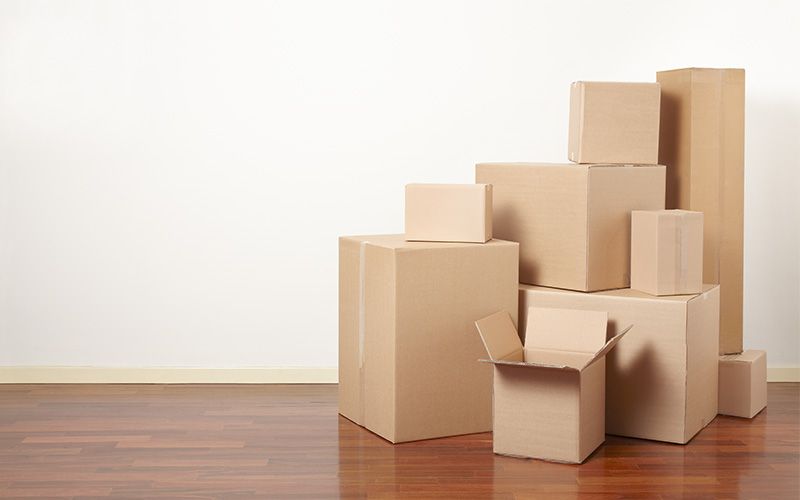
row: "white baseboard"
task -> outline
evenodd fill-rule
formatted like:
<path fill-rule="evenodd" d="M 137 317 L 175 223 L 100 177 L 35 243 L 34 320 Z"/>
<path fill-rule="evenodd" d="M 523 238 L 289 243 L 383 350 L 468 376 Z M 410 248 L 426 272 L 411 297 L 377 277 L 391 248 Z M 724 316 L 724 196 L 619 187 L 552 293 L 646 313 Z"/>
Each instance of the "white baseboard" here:
<path fill-rule="evenodd" d="M 21 383 L 164 383 L 207 384 L 220 383 L 243 384 L 291 384 L 314 383 L 333 384 L 338 382 L 337 367 L 263 367 L 241 368 L 197 368 L 175 367 L 136 367 L 132 368 L 104 367 L 11 366 L 0 366 L 0 384 Z M 800 367 L 768 367 L 768 382 L 800 382 Z"/>
<path fill-rule="evenodd" d="M 205 384 L 220 383 L 243 384 L 271 384 L 338 383 L 338 370 L 334 367 L 263 367 L 241 368 L 201 368 L 179 367 L 84 367 L 62 366 L 0 366 L 0 384 L 19 383 L 144 383 Z"/>

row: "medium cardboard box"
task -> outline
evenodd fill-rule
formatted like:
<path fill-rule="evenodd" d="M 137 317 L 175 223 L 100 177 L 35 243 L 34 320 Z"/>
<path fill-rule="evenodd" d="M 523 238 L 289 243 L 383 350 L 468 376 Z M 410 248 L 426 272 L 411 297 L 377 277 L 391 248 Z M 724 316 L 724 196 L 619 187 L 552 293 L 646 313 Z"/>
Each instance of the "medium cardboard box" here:
<path fill-rule="evenodd" d="M 428 241 L 484 243 L 492 238 L 492 186 L 485 184 L 408 184 L 405 193 L 405 238 L 409 241 Z"/>
<path fill-rule="evenodd" d="M 717 411 L 718 367 L 719 286 L 706 285 L 702 294 L 656 297 L 630 289 L 582 293 L 520 285 L 520 332 L 526 325 L 525 311 L 530 307 L 547 307 L 608 311 L 611 334 L 625 325 L 634 324 L 636 329 L 607 357 L 606 386 L 606 432 L 610 434 L 684 444 L 715 418 Z"/>
<path fill-rule="evenodd" d="M 704 212 L 704 245 L 703 282 L 721 284 L 720 299 L 721 323 L 719 353 L 726 354 L 742 352 L 743 316 L 743 223 L 744 188 L 744 126 L 745 72 L 741 69 L 690 68 L 656 73 L 662 89 L 661 137 L 659 162 L 667 166 L 666 207 Z"/>
<path fill-rule="evenodd" d="M 660 91 L 658 83 L 584 82 L 575 82 L 571 85 L 569 125 L 568 160 L 578 163 L 658 164 Z"/>
<path fill-rule="evenodd" d="M 605 354 L 617 343 L 627 330 L 606 341 L 608 314 L 600 311 L 581 311 L 562 309 L 532 308 L 527 312 L 528 320 L 524 349 L 509 312 L 501 311 L 475 322 L 489 357 L 488 361 L 494 365 L 494 415 L 493 450 L 499 454 L 581 464 L 604 441 L 605 371 Z"/>
<path fill-rule="evenodd" d="M 718 414 L 748 418 L 752 418 L 767 406 L 767 375 L 766 352 L 761 350 L 747 350 L 740 354 L 719 356 L 719 393 Z"/>
<path fill-rule="evenodd" d="M 492 184 L 494 203 L 494 236 L 520 243 L 520 282 L 583 291 L 621 288 L 630 286 L 630 211 L 635 210 L 655 210 L 664 208 L 665 170 L 664 166 L 616 166 L 524 163 L 485 163 L 476 165 L 476 182 Z"/>
<path fill-rule="evenodd" d="M 491 430 L 491 367 L 474 362 L 485 351 L 474 331 L 474 321 L 500 309 L 516 311 L 518 295 L 518 243 L 492 240 L 485 244 L 406 242 L 403 234 L 393 235 L 343 237 L 339 239 L 339 413 L 394 443 Z"/>
<path fill-rule="evenodd" d="M 703 213 L 680 210 L 660 210 L 658 211 L 633 211 L 631 215 L 632 219 L 631 240 L 631 288 L 654 295 L 696 294 L 702 291 Z"/>

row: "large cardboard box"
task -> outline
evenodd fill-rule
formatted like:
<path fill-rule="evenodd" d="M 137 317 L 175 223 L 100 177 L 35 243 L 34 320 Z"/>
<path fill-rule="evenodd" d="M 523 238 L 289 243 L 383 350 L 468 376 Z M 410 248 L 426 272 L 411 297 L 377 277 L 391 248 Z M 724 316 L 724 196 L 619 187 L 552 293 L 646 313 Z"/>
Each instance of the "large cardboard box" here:
<path fill-rule="evenodd" d="M 719 397 L 718 414 L 748 418 L 752 418 L 767 406 L 767 373 L 766 352 L 761 350 L 747 350 L 740 354 L 719 356 Z"/>
<path fill-rule="evenodd" d="M 485 163 L 476 165 L 476 182 L 493 184 L 494 212 L 493 230 L 496 237 L 520 243 L 520 282 L 583 291 L 621 288 L 630 286 L 630 211 L 635 210 L 655 210 L 664 208 L 665 170 L 664 166 L 617 166 L 523 163 Z"/>
<path fill-rule="evenodd" d="M 660 90 L 658 83 L 588 82 L 574 82 L 571 86 L 569 123 L 568 160 L 579 163 L 652 164 L 658 163 Z"/>
<path fill-rule="evenodd" d="M 690 68 L 656 73 L 661 86 L 662 103 L 659 162 L 667 166 L 666 207 L 704 212 L 704 282 L 721 284 L 720 299 L 721 323 L 719 354 L 738 353 L 742 351 L 743 317 L 743 216 L 744 194 L 744 119 L 745 73 L 743 69 L 723 69 Z"/>
<path fill-rule="evenodd" d="M 606 341 L 608 314 L 601 311 L 581 311 L 564 309 L 532 308 L 528 312 L 526 339 L 524 349 L 508 311 L 501 311 L 475 322 L 489 357 L 488 361 L 494 365 L 494 415 L 493 450 L 499 454 L 581 464 L 604 440 L 605 372 L 605 354 L 617 343 L 627 330 Z"/>
<path fill-rule="evenodd" d="M 501 309 L 516 311 L 518 294 L 518 243 L 492 240 L 484 244 L 406 242 L 403 235 L 341 237 L 339 241 L 339 410 L 342 415 L 394 443 L 491 430 L 491 367 L 475 362 L 485 351 L 474 329 L 474 321 Z"/>
<path fill-rule="evenodd" d="M 680 210 L 661 210 L 657 211 L 634 211 L 630 214 L 632 218 L 631 253 L 631 288 L 654 295 L 696 294 L 702 292 L 703 220 L 703 213 Z"/>
<path fill-rule="evenodd" d="M 717 410 L 718 367 L 719 286 L 706 285 L 702 294 L 657 297 L 629 289 L 589 293 L 582 293 L 520 285 L 520 331 L 524 331 L 528 307 L 568 308 L 609 312 L 610 336 L 626 325 L 635 324 L 633 331 L 607 357 L 606 384 L 606 432 L 611 434 L 684 444 L 715 418 Z"/>
<path fill-rule="evenodd" d="M 409 241 L 431 241 L 484 243 L 492 238 L 492 186 L 485 184 L 408 184 L 405 190 L 405 238 Z"/>

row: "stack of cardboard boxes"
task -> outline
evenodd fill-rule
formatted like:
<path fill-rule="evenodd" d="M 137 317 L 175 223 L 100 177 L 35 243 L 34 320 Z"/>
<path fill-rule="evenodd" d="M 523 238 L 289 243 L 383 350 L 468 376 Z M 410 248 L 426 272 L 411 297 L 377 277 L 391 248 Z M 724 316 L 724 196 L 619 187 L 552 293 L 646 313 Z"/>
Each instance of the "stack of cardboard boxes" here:
<path fill-rule="evenodd" d="M 405 235 L 341 237 L 340 241 L 340 413 L 392 442 L 398 442 L 493 430 L 495 453 L 581 463 L 602 443 L 605 433 L 685 444 L 719 413 L 723 413 L 751 417 L 765 405 L 765 360 L 762 352 L 741 353 L 743 118 L 743 70 L 686 70 L 658 73 L 659 83 L 577 82 L 571 92 L 568 164 L 486 163 L 476 165 L 476 185 L 407 185 Z"/>

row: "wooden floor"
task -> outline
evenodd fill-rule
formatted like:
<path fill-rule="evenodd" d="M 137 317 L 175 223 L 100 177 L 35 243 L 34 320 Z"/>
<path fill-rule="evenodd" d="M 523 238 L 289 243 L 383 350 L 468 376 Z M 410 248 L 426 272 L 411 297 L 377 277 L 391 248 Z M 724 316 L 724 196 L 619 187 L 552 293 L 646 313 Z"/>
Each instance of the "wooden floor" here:
<path fill-rule="evenodd" d="M 147 498 L 366 498 L 490 498 L 590 498 L 800 498 L 800 384 L 769 384 L 769 407 L 753 420 L 719 417 L 686 446 L 612 437 L 582 466 L 554 464 L 492 455 L 490 433 L 392 445 L 337 415 L 335 385 L 274 386 L 212 385 L 0 385 L 0 497 Z"/>

